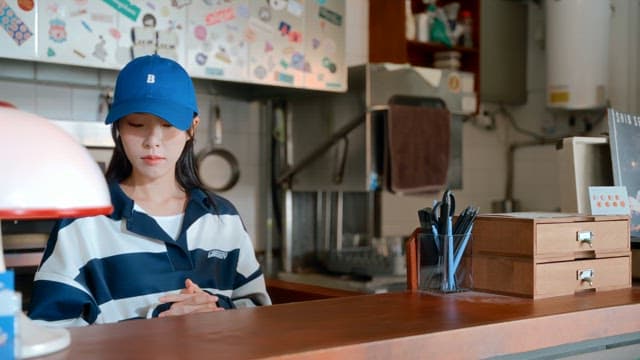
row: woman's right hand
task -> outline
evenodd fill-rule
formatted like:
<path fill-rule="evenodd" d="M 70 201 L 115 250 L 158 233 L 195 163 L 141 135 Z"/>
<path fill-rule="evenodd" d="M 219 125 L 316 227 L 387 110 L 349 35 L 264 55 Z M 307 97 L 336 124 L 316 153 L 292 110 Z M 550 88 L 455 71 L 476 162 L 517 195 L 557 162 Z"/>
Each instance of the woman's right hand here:
<path fill-rule="evenodd" d="M 173 303 L 169 309 L 157 315 L 160 317 L 183 315 L 191 313 L 196 313 L 220 311 L 225 309 L 217 306 L 218 297 L 210 294 L 204 291 L 196 284 L 189 279 L 185 280 L 185 288 L 181 290 L 178 294 L 169 294 L 163 296 L 159 299 L 161 303 Z"/>

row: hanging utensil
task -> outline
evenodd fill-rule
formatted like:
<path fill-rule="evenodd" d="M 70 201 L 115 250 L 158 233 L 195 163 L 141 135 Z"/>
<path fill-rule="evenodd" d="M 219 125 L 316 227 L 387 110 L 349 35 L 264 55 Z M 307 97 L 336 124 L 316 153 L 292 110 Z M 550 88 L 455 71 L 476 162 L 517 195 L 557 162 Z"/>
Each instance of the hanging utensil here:
<path fill-rule="evenodd" d="M 221 147 L 222 141 L 222 119 L 220 113 L 220 108 L 217 101 L 210 106 L 208 121 L 208 146 L 197 155 L 197 163 L 201 179 L 206 188 L 215 192 L 221 192 L 226 191 L 234 187 L 238 181 L 240 176 L 240 172 L 237 158 L 229 151 Z"/>

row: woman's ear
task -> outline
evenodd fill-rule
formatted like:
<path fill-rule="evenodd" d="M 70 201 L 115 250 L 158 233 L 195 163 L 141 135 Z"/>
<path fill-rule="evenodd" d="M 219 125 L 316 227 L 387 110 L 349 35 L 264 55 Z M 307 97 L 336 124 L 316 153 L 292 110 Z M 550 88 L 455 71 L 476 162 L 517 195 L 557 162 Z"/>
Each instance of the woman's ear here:
<path fill-rule="evenodd" d="M 192 126 L 188 129 L 188 135 L 192 138 L 194 138 L 196 129 L 200 121 L 199 115 L 193 118 Z"/>

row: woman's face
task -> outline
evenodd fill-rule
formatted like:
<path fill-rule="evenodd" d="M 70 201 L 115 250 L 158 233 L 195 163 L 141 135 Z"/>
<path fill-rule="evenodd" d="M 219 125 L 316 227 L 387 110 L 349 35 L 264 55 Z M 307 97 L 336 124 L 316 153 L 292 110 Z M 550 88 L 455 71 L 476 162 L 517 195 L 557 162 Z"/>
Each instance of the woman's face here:
<path fill-rule="evenodd" d="M 135 181 L 146 181 L 155 180 L 165 177 L 175 178 L 175 166 L 189 137 L 188 131 L 181 131 L 159 117 L 144 113 L 134 113 L 121 118 L 118 123 L 118 128 L 125 153 L 132 165 L 132 176 Z"/>

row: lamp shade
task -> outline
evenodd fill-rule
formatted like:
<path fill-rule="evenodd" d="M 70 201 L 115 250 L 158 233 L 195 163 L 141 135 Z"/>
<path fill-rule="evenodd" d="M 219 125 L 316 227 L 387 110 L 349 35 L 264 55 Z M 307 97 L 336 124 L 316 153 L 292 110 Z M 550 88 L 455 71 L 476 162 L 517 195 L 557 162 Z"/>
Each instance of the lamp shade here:
<path fill-rule="evenodd" d="M 0 219 L 52 219 L 66 217 L 80 217 L 111 213 L 112 209 L 110 197 L 104 176 L 97 164 L 85 148 L 74 140 L 72 136 L 48 120 L 36 115 L 13 108 L 0 106 Z"/>

